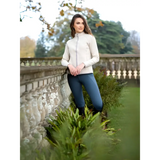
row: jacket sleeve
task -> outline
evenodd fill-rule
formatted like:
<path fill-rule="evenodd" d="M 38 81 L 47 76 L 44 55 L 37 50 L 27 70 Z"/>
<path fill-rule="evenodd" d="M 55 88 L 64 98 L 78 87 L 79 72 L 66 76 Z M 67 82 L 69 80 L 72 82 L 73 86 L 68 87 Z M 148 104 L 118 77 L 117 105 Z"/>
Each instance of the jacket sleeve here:
<path fill-rule="evenodd" d="M 62 58 L 61 63 L 63 66 L 68 66 L 70 57 L 69 53 L 68 44 L 66 42 L 64 53 Z"/>
<path fill-rule="evenodd" d="M 89 67 L 89 66 L 93 65 L 99 61 L 99 53 L 97 45 L 96 40 L 94 36 L 91 36 L 89 45 L 90 49 L 91 55 L 92 58 L 90 60 L 83 62 L 85 66 L 85 67 Z"/>

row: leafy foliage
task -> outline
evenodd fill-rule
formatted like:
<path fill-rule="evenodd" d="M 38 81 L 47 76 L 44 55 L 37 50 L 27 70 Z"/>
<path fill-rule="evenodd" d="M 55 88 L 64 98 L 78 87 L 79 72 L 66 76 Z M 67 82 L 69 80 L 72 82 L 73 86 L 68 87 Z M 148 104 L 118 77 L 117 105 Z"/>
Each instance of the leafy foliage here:
<path fill-rule="evenodd" d="M 63 55 L 66 42 L 71 38 L 70 33 L 69 23 L 70 23 L 69 19 L 67 17 L 63 18 L 65 19 L 61 18 L 63 20 L 55 22 L 54 26 L 55 28 L 55 32 L 54 36 L 49 38 L 49 40 L 54 42 L 54 44 L 52 48 L 48 51 L 47 55 L 48 57 L 57 56 L 55 57 L 61 56 Z"/>
<path fill-rule="evenodd" d="M 46 127 L 47 133 L 47 138 L 46 138 L 54 148 L 55 153 L 55 157 L 57 157 L 57 160 L 62 160 L 64 159 L 69 160 L 73 159 L 77 160 L 86 159 L 93 159 L 93 157 L 100 158 L 100 156 L 102 160 L 110 153 L 108 153 L 111 149 L 112 149 L 112 141 L 113 140 L 108 137 L 109 136 L 111 132 L 110 133 L 108 132 L 112 130 L 112 134 L 116 131 L 113 129 L 104 129 L 102 130 L 109 121 L 110 120 L 107 120 L 101 123 L 99 113 L 98 113 L 94 115 L 89 111 L 87 107 L 85 109 L 85 117 L 79 115 L 79 113 L 78 108 L 75 113 L 70 108 L 64 111 L 60 110 L 61 111 L 56 113 L 58 114 L 57 119 L 55 119 L 50 116 L 50 120 L 49 118 L 48 122 L 50 125 L 50 127 Z M 107 136 L 106 132 L 107 133 L 109 133 L 108 136 Z M 104 147 L 103 149 L 100 147 Z M 107 149 L 108 152 L 107 153 L 106 150 Z"/>
<path fill-rule="evenodd" d="M 98 117 L 99 113 L 93 115 L 91 111 L 90 112 L 86 106 L 85 109 L 85 117 L 79 115 L 79 111 L 77 108 L 75 114 L 72 108 L 65 110 L 65 112 L 60 109 L 60 112 L 56 111 L 57 115 L 57 119 L 54 119 L 51 115 L 50 118 L 48 121 L 48 123 L 53 127 L 46 127 L 47 131 L 48 134 L 47 134 L 50 139 L 54 142 L 57 140 L 54 137 L 53 131 L 59 132 L 57 131 L 59 131 L 62 124 L 68 120 L 70 124 L 71 128 L 69 129 L 74 130 L 75 130 L 76 137 L 81 138 L 84 133 L 85 131 L 86 133 L 86 129 L 92 125 L 97 117 Z M 110 120 L 105 120 L 107 121 L 103 122 L 102 126 L 104 126 Z"/>
<path fill-rule="evenodd" d="M 125 31 L 122 26 L 121 22 L 117 22 L 117 26 L 118 24 L 121 30 L 122 44 L 125 45 L 121 48 L 120 53 L 121 54 L 125 54 L 132 51 L 133 49 L 131 44 L 128 40 L 129 36 L 130 36 L 130 32 Z"/>
<path fill-rule="evenodd" d="M 93 15 L 93 18 L 91 18 L 88 20 L 88 24 L 90 27 L 94 36 L 96 38 L 99 51 L 102 54 L 106 53 L 109 54 L 121 54 L 132 50 L 131 44 L 129 43 L 130 42 L 126 43 L 127 39 L 129 36 L 129 32 L 125 31 L 123 28 L 121 23 L 119 22 L 110 21 L 106 21 L 99 19 L 99 14 L 95 11 Z"/>
<path fill-rule="evenodd" d="M 91 160 L 98 159 L 105 160 L 107 156 L 109 159 L 110 154 L 113 150 L 115 145 L 115 139 L 113 142 L 113 138 L 109 137 L 115 133 L 115 128 L 108 128 L 106 129 L 105 125 L 110 121 L 108 120 L 101 123 L 99 113 L 92 115 L 92 112 L 89 111 L 87 107 L 85 109 L 85 117 L 81 116 L 78 109 L 74 112 L 71 108 L 69 108 L 63 111 L 60 108 L 60 112 L 57 111 L 57 117 L 55 120 L 51 115 L 48 120 L 49 127 L 46 127 L 47 134 L 46 138 L 51 145 L 46 148 L 46 147 L 34 150 L 34 144 L 21 145 L 21 160 L 29 159 L 32 160 L 73 160 L 71 159 L 80 160 Z"/>
<path fill-rule="evenodd" d="M 24 58 L 33 57 L 35 56 L 34 52 L 35 46 L 35 41 L 32 39 L 31 39 L 27 36 L 25 37 L 20 38 L 20 58 Z"/>
<path fill-rule="evenodd" d="M 133 30 L 134 31 L 130 31 L 130 36 L 127 41 L 131 43 L 133 49 L 133 53 L 138 54 L 140 54 L 140 42 L 139 33 L 137 31 Z"/>
<path fill-rule="evenodd" d="M 45 57 L 47 57 L 47 51 L 45 43 L 45 39 L 46 39 L 44 34 L 45 33 L 41 32 L 40 37 L 37 42 L 36 46 L 35 55 L 36 58 Z"/>
<path fill-rule="evenodd" d="M 130 42 L 126 42 L 130 34 L 122 28 L 122 26 L 120 22 L 114 22 L 104 21 L 99 18 L 99 14 L 95 11 L 94 11 L 91 17 L 87 20 L 88 22 L 89 27 L 91 28 L 92 32 L 96 39 L 98 47 L 100 53 L 105 54 L 103 53 L 114 54 L 123 54 L 133 50 L 132 46 L 131 46 Z M 62 56 L 64 52 L 65 45 L 68 40 L 72 38 L 71 36 L 70 27 L 70 21 L 73 15 L 74 14 L 68 11 L 70 10 L 65 10 L 66 14 L 57 21 L 54 23 L 55 33 L 53 37 L 52 35 L 49 39 L 54 42 L 54 45 L 48 53 L 48 56 Z"/>
<path fill-rule="evenodd" d="M 48 36 L 53 36 L 55 32 L 55 28 L 51 24 L 47 22 L 45 17 L 43 15 L 41 11 L 43 5 L 39 2 L 37 2 L 34 0 L 25 0 L 25 3 L 20 4 L 20 8 L 22 7 L 25 9 L 20 11 L 20 22 L 23 22 L 23 20 L 26 16 L 27 17 L 33 18 L 27 15 L 27 14 L 28 11 L 37 12 L 39 13 L 39 19 L 43 24 L 47 26 L 48 34 Z M 73 13 L 79 12 L 83 14 L 87 19 L 91 17 L 95 10 L 87 8 L 83 8 L 82 5 L 82 4 L 84 0 L 75 0 L 75 3 L 70 3 L 66 1 L 68 0 L 60 0 L 56 3 L 59 3 L 59 9 L 58 7 L 59 11 L 60 9 L 59 16 L 62 17 L 67 14 L 69 14 L 65 12 L 66 8 L 71 12 L 75 12 Z M 81 7 L 77 7 L 78 3 L 79 5 L 80 3 Z M 42 28 L 42 32 L 44 32 L 44 28 Z M 25 12 L 26 14 L 24 14 Z"/>

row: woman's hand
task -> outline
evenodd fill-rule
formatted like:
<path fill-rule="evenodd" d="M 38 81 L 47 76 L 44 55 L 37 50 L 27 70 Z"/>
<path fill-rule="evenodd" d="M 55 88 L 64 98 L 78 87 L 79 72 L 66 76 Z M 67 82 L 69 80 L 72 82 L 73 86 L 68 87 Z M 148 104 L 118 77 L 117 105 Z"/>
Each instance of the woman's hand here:
<path fill-rule="evenodd" d="M 82 63 L 76 67 L 77 71 L 77 75 L 80 74 L 81 71 L 84 67 L 84 63 Z"/>
<path fill-rule="evenodd" d="M 70 71 L 71 75 L 72 75 L 76 76 L 77 74 L 77 69 L 70 64 L 69 63 L 68 67 Z"/>

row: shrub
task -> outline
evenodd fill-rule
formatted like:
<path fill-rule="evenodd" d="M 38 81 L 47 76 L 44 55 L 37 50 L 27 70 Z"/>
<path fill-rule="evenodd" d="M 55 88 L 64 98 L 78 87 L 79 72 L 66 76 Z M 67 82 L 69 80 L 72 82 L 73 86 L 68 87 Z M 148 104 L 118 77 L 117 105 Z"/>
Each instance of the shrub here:
<path fill-rule="evenodd" d="M 46 138 L 53 147 L 54 145 L 54 152 L 55 160 L 69 160 L 76 159 L 74 160 L 91 159 L 100 159 L 102 160 L 106 158 L 106 156 L 109 156 L 109 152 L 111 149 L 112 143 L 112 139 L 108 137 L 110 136 L 108 135 L 114 134 L 115 130 L 113 129 L 107 130 L 109 129 L 105 129 L 104 125 L 110 121 L 108 120 L 107 120 L 102 123 L 100 122 L 100 118 L 99 113 L 92 115 L 86 106 L 85 111 L 85 117 L 79 115 L 79 110 L 77 109 L 75 113 L 74 113 L 72 109 L 70 108 L 64 111 L 60 110 L 61 111 L 56 113 L 58 114 L 57 119 L 52 119 L 54 118 L 50 116 L 50 118 L 47 122 L 51 125 L 48 127 L 46 127 L 47 132 L 47 136 Z"/>
<path fill-rule="evenodd" d="M 47 132 L 47 137 L 45 137 L 51 145 L 46 148 L 33 149 L 32 144 L 25 145 L 21 145 L 21 159 L 24 160 L 28 159 L 33 160 L 74 160 L 90 160 L 99 159 L 104 160 L 110 156 L 110 152 L 113 148 L 114 144 L 112 139 L 110 136 L 114 134 L 115 132 L 114 128 L 105 128 L 105 124 L 109 122 L 109 120 L 103 121 L 105 122 L 100 122 L 100 114 L 98 113 L 94 115 L 91 113 L 87 107 L 85 109 L 85 117 L 81 116 L 78 109 L 74 112 L 71 108 L 69 108 L 63 111 L 60 108 L 60 112 L 57 111 L 57 117 L 55 120 L 51 115 L 48 120 L 49 127 L 45 127 Z"/>

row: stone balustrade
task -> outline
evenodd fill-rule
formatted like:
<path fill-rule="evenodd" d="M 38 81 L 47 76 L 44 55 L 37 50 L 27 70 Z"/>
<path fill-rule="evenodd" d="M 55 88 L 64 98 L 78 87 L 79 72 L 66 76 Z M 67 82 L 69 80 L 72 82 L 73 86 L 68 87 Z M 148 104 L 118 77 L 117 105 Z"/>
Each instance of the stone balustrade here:
<path fill-rule="evenodd" d="M 110 75 L 111 74 L 118 77 L 118 79 L 140 79 L 140 55 L 138 54 L 100 54 L 100 61 L 93 67 L 98 66 L 102 67 L 106 69 L 106 75 Z M 61 57 L 48 57 L 44 58 L 21 58 L 20 63 L 21 66 L 27 66 L 29 67 L 34 66 L 54 66 L 61 65 L 60 60 L 61 62 Z"/>
<path fill-rule="evenodd" d="M 110 75 L 111 74 L 115 76 L 117 76 L 118 79 L 140 79 L 140 55 L 138 54 L 105 54 L 101 54 L 100 57 L 100 61 L 94 66 L 100 66 L 101 68 L 105 68 L 106 72 L 106 75 Z"/>
<path fill-rule="evenodd" d="M 70 104 L 69 100 L 69 96 L 71 92 L 69 87 L 67 81 L 66 67 L 61 66 L 60 59 L 61 61 L 61 57 L 54 57 L 48 58 L 21 58 L 20 61 L 20 136 L 22 143 L 27 143 L 34 142 L 35 147 L 47 145 L 47 141 L 44 138 L 46 134 L 45 131 L 44 126 L 47 125 L 46 120 L 50 115 L 56 118 L 56 110 L 59 110 L 59 108 L 67 108 Z M 101 54 L 100 57 L 100 61 L 95 65 L 93 67 L 99 66 L 104 69 L 105 69 L 106 75 L 112 74 L 120 79 L 140 79 L 140 56 L 136 54 L 132 55 L 131 54 L 127 55 L 128 54 L 120 55 L 108 55 L 110 54 L 105 55 Z"/>
<path fill-rule="evenodd" d="M 45 126 L 47 125 L 46 121 L 49 117 L 49 114 L 56 118 L 56 110 L 59 110 L 61 108 L 66 108 L 70 105 L 69 96 L 71 92 L 69 87 L 67 81 L 66 67 L 60 66 L 21 66 L 20 75 L 20 131 L 21 145 L 25 144 L 23 143 L 29 144 L 34 143 L 35 149 L 40 146 L 45 146 L 49 143 L 43 138 L 47 135 L 46 134 L 44 127 Z"/>
<path fill-rule="evenodd" d="M 36 66 L 54 66 L 61 65 L 60 61 L 61 59 L 61 57 L 46 57 L 44 58 L 20 58 L 20 66 L 29 66 L 27 67 Z"/>

